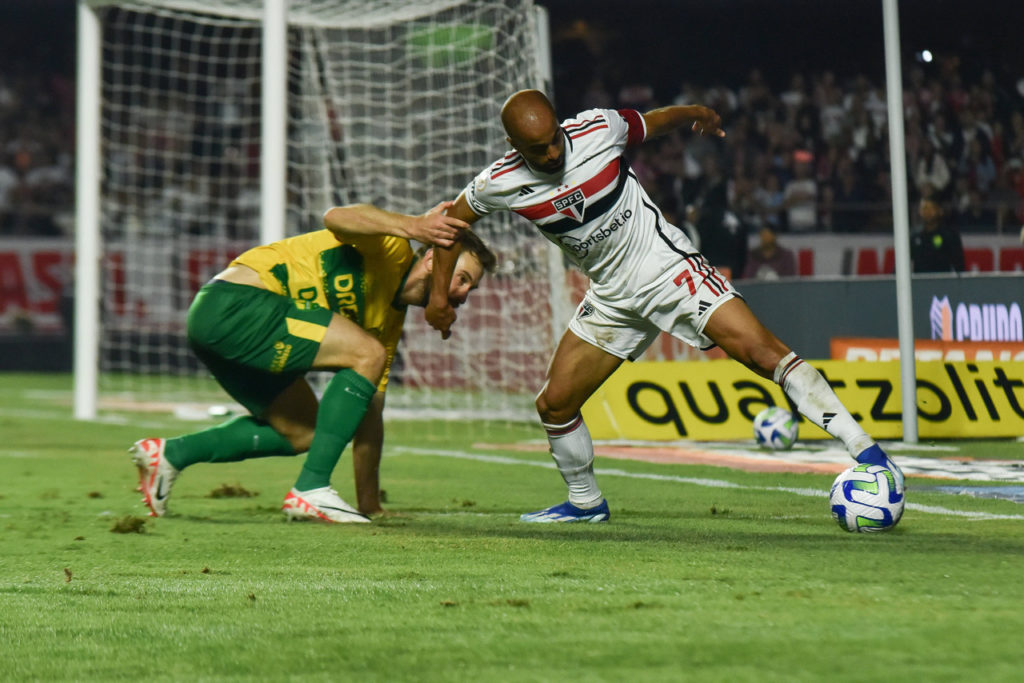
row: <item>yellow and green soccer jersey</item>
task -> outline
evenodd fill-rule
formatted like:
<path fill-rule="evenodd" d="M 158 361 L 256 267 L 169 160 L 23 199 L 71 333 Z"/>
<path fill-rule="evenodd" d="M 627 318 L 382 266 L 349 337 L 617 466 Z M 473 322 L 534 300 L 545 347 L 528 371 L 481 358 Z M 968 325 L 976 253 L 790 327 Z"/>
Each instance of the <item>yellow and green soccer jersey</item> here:
<path fill-rule="evenodd" d="M 382 342 L 387 351 L 387 364 L 379 388 L 382 392 L 386 388 L 389 371 L 401 333 L 405 315 L 405 307 L 394 302 L 414 261 L 414 254 L 407 239 L 390 236 L 352 236 L 342 243 L 329 230 L 323 229 L 253 248 L 238 256 L 232 263 L 245 265 L 258 273 L 263 283 L 270 291 L 293 299 L 300 308 L 325 308 L 347 317 Z M 322 338 L 323 330 L 309 330 L 310 335 L 319 334 L 318 342 Z"/>

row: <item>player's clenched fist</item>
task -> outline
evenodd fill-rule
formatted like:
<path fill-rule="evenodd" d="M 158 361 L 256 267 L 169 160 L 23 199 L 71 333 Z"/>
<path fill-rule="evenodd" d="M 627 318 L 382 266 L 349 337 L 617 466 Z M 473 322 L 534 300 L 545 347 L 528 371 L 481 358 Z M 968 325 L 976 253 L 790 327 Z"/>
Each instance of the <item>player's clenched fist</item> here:
<path fill-rule="evenodd" d="M 430 326 L 441 332 L 442 339 L 448 339 L 451 334 L 451 327 L 457 318 L 455 310 L 449 303 L 439 304 L 432 300 L 426 305 L 425 318 Z"/>

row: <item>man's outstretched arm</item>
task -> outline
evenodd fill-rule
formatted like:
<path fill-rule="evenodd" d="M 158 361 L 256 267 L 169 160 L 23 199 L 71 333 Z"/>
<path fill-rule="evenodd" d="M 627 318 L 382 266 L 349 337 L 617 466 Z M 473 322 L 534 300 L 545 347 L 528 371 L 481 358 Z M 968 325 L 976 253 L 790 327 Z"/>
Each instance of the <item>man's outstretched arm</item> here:
<path fill-rule="evenodd" d="M 713 135 L 719 137 L 725 137 L 725 133 L 721 126 L 721 118 L 713 109 L 700 105 L 677 105 L 659 108 L 643 114 L 646 130 L 647 139 L 667 134 L 686 125 L 691 125 L 692 130 L 703 135 Z"/>
<path fill-rule="evenodd" d="M 445 214 L 445 210 L 452 207 L 453 201 L 442 202 L 425 213 L 417 216 L 390 212 L 368 204 L 357 204 L 331 208 L 324 215 L 324 226 L 341 239 L 348 237 L 362 235 L 391 235 L 437 246 L 451 246 L 457 239 L 461 229 L 468 228 L 468 224 Z"/>
<path fill-rule="evenodd" d="M 433 251 L 432 284 L 428 303 L 425 312 L 425 318 L 430 325 L 441 332 L 443 340 L 449 338 L 451 333 L 450 329 L 457 317 L 454 309 L 448 300 L 448 293 L 455 266 L 462 248 L 460 242 L 456 241 L 451 247 L 437 246 Z M 480 218 L 469 206 L 463 193 L 457 199 L 446 211 L 448 217 L 464 223 L 467 227 Z"/>

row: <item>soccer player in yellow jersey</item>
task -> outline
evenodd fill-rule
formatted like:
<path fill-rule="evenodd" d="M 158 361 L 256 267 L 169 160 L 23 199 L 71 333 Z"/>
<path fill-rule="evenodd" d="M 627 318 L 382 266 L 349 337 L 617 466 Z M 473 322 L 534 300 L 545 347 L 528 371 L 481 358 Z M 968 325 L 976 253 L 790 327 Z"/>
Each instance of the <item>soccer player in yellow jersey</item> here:
<path fill-rule="evenodd" d="M 309 452 L 295 484 L 285 497 L 283 508 L 289 519 L 316 519 L 332 522 L 369 522 L 368 515 L 381 512 L 378 471 L 383 440 L 382 413 L 389 369 L 401 334 L 407 306 L 425 306 L 430 294 L 434 246 L 452 246 L 457 238 L 464 248 L 446 297 L 453 307 L 462 304 L 496 262 L 495 256 L 462 221 L 443 214 L 452 202 L 444 202 L 420 216 L 391 213 L 366 204 L 332 208 L 325 213 L 323 229 L 254 248 L 242 254 L 197 293 L 187 315 L 189 345 L 223 388 L 251 414 L 199 432 L 173 438 L 147 438 L 134 443 L 131 452 L 151 516 L 163 516 L 173 482 L 183 469 L 198 462 L 230 462 L 259 457 Z M 352 441 L 358 510 L 346 503 L 330 485 L 331 475 L 348 442 Z M 318 402 L 304 375 L 309 370 L 336 370 Z M 419 255 L 413 252 L 410 239 L 425 244 Z"/>

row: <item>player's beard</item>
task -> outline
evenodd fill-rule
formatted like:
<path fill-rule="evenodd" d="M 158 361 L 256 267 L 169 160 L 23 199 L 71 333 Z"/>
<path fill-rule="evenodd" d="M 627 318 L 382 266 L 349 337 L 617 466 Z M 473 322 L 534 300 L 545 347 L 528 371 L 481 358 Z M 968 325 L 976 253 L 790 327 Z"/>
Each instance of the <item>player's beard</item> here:
<path fill-rule="evenodd" d="M 565 165 L 565 154 L 564 153 L 556 160 L 550 164 L 541 167 L 541 169 L 544 173 L 551 174 L 556 174 L 562 171 Z"/>

